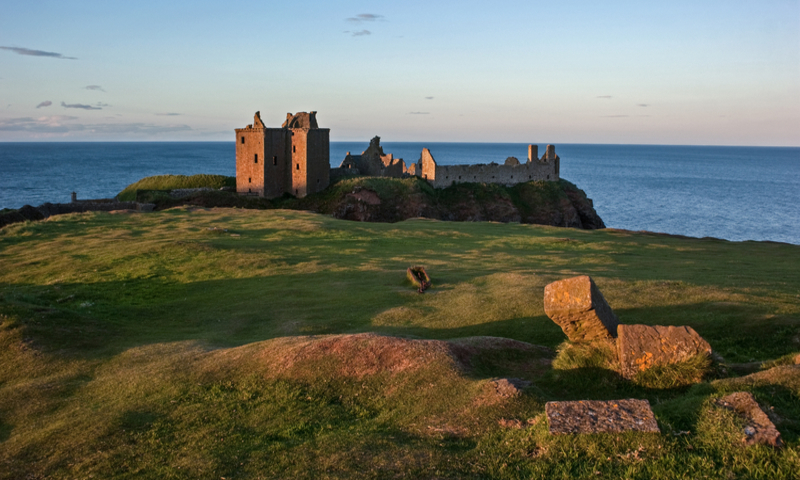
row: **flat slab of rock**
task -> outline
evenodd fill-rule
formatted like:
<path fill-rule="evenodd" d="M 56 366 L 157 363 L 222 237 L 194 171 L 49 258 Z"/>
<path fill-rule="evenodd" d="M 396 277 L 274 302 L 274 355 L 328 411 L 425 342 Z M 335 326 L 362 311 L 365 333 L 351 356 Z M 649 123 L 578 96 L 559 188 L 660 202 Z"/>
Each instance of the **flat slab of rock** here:
<path fill-rule="evenodd" d="M 617 336 L 618 319 L 591 278 L 587 276 L 579 276 L 547 284 L 544 293 L 544 309 L 549 318 L 559 325 L 571 342 L 582 342 L 600 339 L 611 339 Z"/>
<path fill-rule="evenodd" d="M 688 326 L 619 325 L 617 331 L 617 347 L 622 376 L 629 379 L 635 377 L 638 372 L 646 370 L 654 366 L 678 363 L 702 354 L 710 355 L 712 351 L 710 346 L 698 333 Z"/>
<path fill-rule="evenodd" d="M 618 433 L 632 431 L 656 433 L 660 433 L 657 423 L 648 400 L 628 399 L 601 401 L 592 400 L 576 401 L 548 402 L 545 407 L 549 425 L 549 433 L 555 434 Z"/>
<path fill-rule="evenodd" d="M 718 399 L 716 403 L 721 406 L 732 410 L 745 420 L 744 436 L 742 440 L 745 445 L 763 444 L 775 447 L 781 447 L 783 443 L 779 432 L 766 414 L 761 408 L 751 393 L 747 392 L 736 392 L 727 396 Z"/>

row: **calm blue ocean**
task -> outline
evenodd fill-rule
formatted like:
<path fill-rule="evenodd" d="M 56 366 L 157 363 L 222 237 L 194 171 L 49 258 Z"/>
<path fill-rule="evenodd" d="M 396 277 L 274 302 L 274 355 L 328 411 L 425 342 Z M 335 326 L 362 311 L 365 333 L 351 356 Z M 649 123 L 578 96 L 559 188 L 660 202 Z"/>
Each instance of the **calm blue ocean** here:
<path fill-rule="evenodd" d="M 579 186 L 594 200 L 595 208 L 609 227 L 734 240 L 768 240 L 800 244 L 800 148 L 558 144 L 556 150 L 561 159 L 561 176 Z M 79 198 L 105 198 L 113 196 L 129 184 L 145 176 L 161 174 L 235 174 L 234 142 L 190 143 L 0 143 L 0 207 L 17 208 L 25 204 L 38 205 L 45 202 L 68 202 L 72 191 L 77 191 Z M 410 163 L 417 160 L 423 146 L 429 148 L 439 164 L 502 163 L 508 155 L 526 160 L 527 144 L 455 143 L 386 143 L 383 150 Z M 347 151 L 360 152 L 368 146 L 367 142 L 331 142 L 331 165 L 338 166 Z M 538 148 L 543 153 L 545 144 Z"/>

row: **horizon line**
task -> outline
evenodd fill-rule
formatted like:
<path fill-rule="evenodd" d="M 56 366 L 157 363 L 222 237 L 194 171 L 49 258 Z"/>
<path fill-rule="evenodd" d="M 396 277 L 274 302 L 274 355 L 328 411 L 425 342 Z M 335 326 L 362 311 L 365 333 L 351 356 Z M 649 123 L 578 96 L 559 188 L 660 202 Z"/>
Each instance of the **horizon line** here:
<path fill-rule="evenodd" d="M 382 144 L 422 143 L 433 144 L 508 144 L 531 145 L 594 145 L 617 146 L 648 146 L 671 147 L 724 147 L 743 148 L 747 147 L 754 148 L 800 148 L 800 144 L 796 145 L 758 145 L 736 144 L 673 144 L 651 143 L 596 143 L 568 142 L 542 143 L 498 141 L 494 142 L 486 141 L 481 142 L 471 141 L 386 141 L 382 139 Z M 68 143 L 72 144 L 91 143 L 101 144 L 118 143 L 142 144 L 147 143 L 223 143 L 236 144 L 235 140 L 22 140 L 10 141 L 0 140 L 0 145 L 5 144 L 49 144 Z M 331 140 L 330 143 L 362 143 L 369 144 L 369 140 Z"/>

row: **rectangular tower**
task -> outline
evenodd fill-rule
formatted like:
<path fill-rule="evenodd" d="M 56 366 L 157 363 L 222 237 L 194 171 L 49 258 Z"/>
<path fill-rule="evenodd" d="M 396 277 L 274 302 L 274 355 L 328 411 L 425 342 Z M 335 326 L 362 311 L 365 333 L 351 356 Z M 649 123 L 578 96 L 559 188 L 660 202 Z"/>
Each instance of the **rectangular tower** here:
<path fill-rule="evenodd" d="M 268 198 L 275 198 L 287 193 L 300 198 L 323 190 L 328 186 L 330 177 L 329 146 L 329 129 L 319 129 L 316 120 L 316 112 L 291 114 L 287 114 L 287 121 L 279 128 L 266 128 L 260 117 L 260 113 L 256 112 L 253 124 L 243 129 L 236 129 L 236 151 L 237 193 L 262 196 Z"/>

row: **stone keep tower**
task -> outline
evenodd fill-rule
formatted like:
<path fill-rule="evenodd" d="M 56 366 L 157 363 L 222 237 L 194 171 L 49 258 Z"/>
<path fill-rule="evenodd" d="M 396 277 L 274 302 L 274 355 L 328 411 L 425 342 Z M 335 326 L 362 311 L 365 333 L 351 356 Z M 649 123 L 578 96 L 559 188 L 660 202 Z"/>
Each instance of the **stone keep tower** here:
<path fill-rule="evenodd" d="M 253 124 L 241 129 L 236 129 L 236 165 L 237 193 L 273 198 L 289 193 L 297 197 L 303 197 L 309 194 L 319 192 L 328 186 L 330 170 L 329 155 L 329 129 L 320 129 L 317 124 L 316 112 L 287 113 L 286 120 L 280 128 L 267 128 L 261 119 L 259 111 L 255 113 Z"/>

